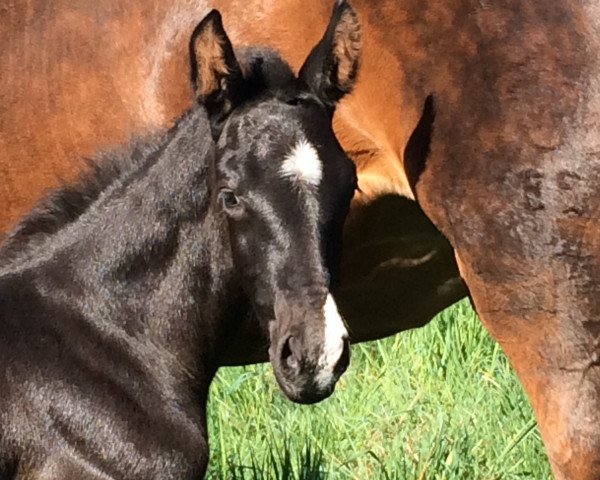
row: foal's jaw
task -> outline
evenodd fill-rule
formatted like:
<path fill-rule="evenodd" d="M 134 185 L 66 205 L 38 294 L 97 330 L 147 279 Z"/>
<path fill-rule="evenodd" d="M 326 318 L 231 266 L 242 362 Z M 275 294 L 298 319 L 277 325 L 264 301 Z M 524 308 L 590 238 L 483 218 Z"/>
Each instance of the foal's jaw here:
<path fill-rule="evenodd" d="M 336 383 L 349 365 L 350 350 L 348 333 L 332 296 L 329 292 L 316 310 L 313 305 L 308 308 L 280 299 L 276 308 L 276 318 L 270 327 L 271 345 L 269 352 L 277 381 L 288 398 L 296 403 L 309 404 L 323 400 L 333 393 Z"/>

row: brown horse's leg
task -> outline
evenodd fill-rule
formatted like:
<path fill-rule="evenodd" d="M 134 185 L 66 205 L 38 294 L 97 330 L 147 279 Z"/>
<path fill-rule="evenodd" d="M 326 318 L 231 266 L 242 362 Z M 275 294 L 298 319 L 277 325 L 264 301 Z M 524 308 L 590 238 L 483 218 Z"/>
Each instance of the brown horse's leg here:
<path fill-rule="evenodd" d="M 476 249 L 458 254 L 461 271 L 470 289 L 474 303 L 483 323 L 503 348 L 517 372 L 532 403 L 556 478 L 572 480 L 596 480 L 600 478 L 600 358 L 599 354 L 600 326 L 598 320 L 600 292 L 594 279 L 600 278 L 600 269 L 590 267 L 591 260 L 577 255 L 563 260 L 548 259 L 546 265 L 528 258 L 505 258 L 492 243 L 487 253 Z M 496 260 L 477 258 L 480 253 Z M 565 239 L 564 247 L 570 243 Z"/>
<path fill-rule="evenodd" d="M 600 146 L 593 131 L 572 129 L 564 133 L 552 122 L 531 123 L 536 126 L 522 139 L 507 115 L 498 125 L 492 120 L 468 123 L 475 130 L 463 134 L 470 142 L 458 141 L 452 126 L 453 119 L 462 116 L 443 103 L 438 110 L 430 156 L 417 186 L 419 202 L 425 212 L 447 237 L 455 250 L 461 273 L 483 323 L 507 354 L 531 400 L 555 475 L 560 480 L 599 480 L 600 474 L 600 197 L 597 193 L 600 182 Z M 547 140 L 545 148 L 533 144 L 529 137 L 542 131 L 546 136 L 535 141 Z M 512 135 L 503 137 L 492 133 L 510 128 Z M 585 126 L 597 118 L 591 116 L 579 122 Z M 564 121 L 559 111 L 554 118 Z M 559 147 L 556 138 L 564 138 Z"/>

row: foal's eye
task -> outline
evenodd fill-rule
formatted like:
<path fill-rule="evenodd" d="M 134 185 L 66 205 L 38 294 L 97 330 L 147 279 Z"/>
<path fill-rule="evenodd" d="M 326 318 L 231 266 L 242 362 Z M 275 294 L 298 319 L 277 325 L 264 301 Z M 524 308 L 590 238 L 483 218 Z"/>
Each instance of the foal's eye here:
<path fill-rule="evenodd" d="M 229 209 L 234 208 L 239 205 L 239 199 L 232 190 L 226 189 L 220 189 L 219 196 L 221 201 L 224 208 Z"/>

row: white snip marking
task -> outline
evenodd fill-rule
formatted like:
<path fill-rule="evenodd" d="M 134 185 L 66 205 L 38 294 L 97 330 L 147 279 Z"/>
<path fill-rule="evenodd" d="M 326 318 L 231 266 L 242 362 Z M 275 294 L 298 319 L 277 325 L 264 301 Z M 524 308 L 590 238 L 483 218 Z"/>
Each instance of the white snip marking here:
<path fill-rule="evenodd" d="M 324 348 L 318 362 L 318 367 L 319 371 L 316 376 L 316 381 L 318 385 L 324 388 L 337 379 L 333 378 L 335 367 L 343 353 L 345 341 L 348 337 L 348 333 L 343 321 L 338 311 L 337 306 L 331 294 L 328 294 L 323 309 L 324 319 L 325 323 L 324 328 Z"/>

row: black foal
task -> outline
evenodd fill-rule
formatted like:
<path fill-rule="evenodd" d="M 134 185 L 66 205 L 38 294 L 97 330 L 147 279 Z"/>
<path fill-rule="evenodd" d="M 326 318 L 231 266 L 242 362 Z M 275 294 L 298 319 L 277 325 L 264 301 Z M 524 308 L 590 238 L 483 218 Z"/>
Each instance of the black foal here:
<path fill-rule="evenodd" d="M 242 321 L 252 311 L 270 339 L 269 352 L 277 380 L 287 396 L 297 402 L 315 402 L 330 395 L 348 360 L 348 336 L 329 291 L 330 276 L 338 273 L 342 225 L 356 183 L 354 168 L 332 134 L 331 119 L 336 102 L 353 87 L 359 54 L 358 25 L 355 14 L 345 2 L 338 2 L 325 36 L 309 56 L 298 77 L 274 53 L 248 50 L 241 68 L 217 12 L 211 12 L 195 30 L 190 44 L 193 83 L 199 103 L 158 141 L 132 148 L 125 154 L 104 158 L 91 176 L 78 185 L 58 191 L 35 210 L 8 238 L 0 254 L 0 477 L 32 480 L 143 479 L 200 479 L 204 474 L 208 456 L 205 409 L 209 386 L 218 366 L 218 356 Z"/>

